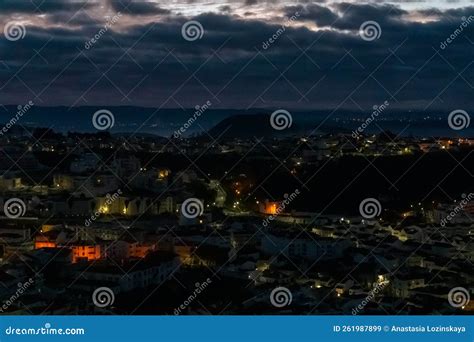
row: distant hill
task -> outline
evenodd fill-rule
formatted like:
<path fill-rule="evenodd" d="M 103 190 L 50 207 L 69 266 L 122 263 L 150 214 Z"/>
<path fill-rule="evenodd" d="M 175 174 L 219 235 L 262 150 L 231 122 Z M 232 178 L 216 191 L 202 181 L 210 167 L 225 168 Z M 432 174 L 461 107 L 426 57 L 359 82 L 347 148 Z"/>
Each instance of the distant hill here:
<path fill-rule="evenodd" d="M 273 128 L 270 123 L 270 115 L 261 113 L 254 115 L 236 115 L 225 119 L 209 130 L 209 134 L 213 137 L 235 138 L 242 137 L 240 138 L 263 137 L 278 137 L 297 134 L 299 130 L 293 125 L 289 128 L 280 131 Z"/>
<path fill-rule="evenodd" d="M 300 136 L 312 134 L 330 133 L 343 132 L 347 133 L 351 131 L 336 125 L 331 121 L 323 123 L 321 117 L 309 117 L 300 113 L 292 115 L 292 123 L 290 127 L 280 130 L 275 129 L 271 124 L 271 114 L 260 113 L 253 115 L 236 115 L 223 120 L 207 132 L 214 138 L 221 136 L 225 138 L 249 138 L 253 137 L 278 138 L 289 136 Z"/>
<path fill-rule="evenodd" d="M 136 132 L 147 133 L 155 135 L 169 137 L 174 131 L 178 129 L 193 116 L 195 109 L 160 109 L 144 107 L 122 106 L 96 106 L 66 107 L 62 106 L 56 107 L 48 107 L 32 106 L 18 121 L 19 125 L 34 127 L 52 127 L 53 130 L 61 132 L 73 131 L 78 132 L 97 132 L 92 123 L 92 118 L 95 112 L 103 109 L 107 109 L 113 113 L 115 122 L 113 127 L 110 131 L 113 133 L 130 132 Z M 226 117 L 241 113 L 243 111 L 222 109 L 223 110 L 208 110 L 199 118 L 199 125 L 195 125 L 186 131 L 187 135 L 198 133 L 210 128 Z M 14 117 L 18 110 L 17 106 L 8 105 L 0 108 L 0 125 L 10 121 Z"/>
<path fill-rule="evenodd" d="M 272 128 L 270 124 L 270 115 L 275 109 L 221 109 L 210 106 L 183 132 L 182 137 L 199 136 L 208 131 L 214 138 L 224 133 L 223 137 L 283 137 L 293 135 L 307 135 L 318 127 L 318 133 L 350 132 L 358 127 L 371 115 L 371 111 L 339 109 L 334 112 L 330 110 L 291 111 L 292 123 L 291 127 L 280 131 Z M 148 134 L 159 137 L 171 137 L 173 133 L 188 123 L 195 113 L 195 109 L 160 109 L 144 107 L 121 106 L 42 107 L 35 105 L 19 118 L 18 123 L 9 129 L 10 133 L 21 127 L 46 127 L 58 132 L 72 132 L 93 133 L 97 132 L 92 123 L 92 118 L 95 112 L 105 108 L 114 114 L 114 126 L 108 131 L 112 134 Z M 455 137 L 459 136 L 474 137 L 474 125 L 459 131 L 451 130 L 447 122 L 448 112 L 387 110 L 379 115 L 376 122 L 369 125 L 365 132 L 378 134 L 383 130 L 396 134 L 431 137 L 436 136 Z M 0 106 L 0 127 L 14 118 L 18 110 L 16 105 Z"/>

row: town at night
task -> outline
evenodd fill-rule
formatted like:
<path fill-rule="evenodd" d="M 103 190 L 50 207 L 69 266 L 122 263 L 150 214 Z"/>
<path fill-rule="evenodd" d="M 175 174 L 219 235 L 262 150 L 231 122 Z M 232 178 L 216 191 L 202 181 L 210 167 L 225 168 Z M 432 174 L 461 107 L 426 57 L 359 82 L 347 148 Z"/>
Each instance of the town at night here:
<path fill-rule="evenodd" d="M 0 317 L 64 317 L 79 317 L 85 323 L 75 331 L 70 323 L 66 335 L 91 333 L 92 316 L 118 318 L 136 316 L 144 334 L 153 324 L 144 323 L 165 315 L 179 322 L 186 316 L 260 317 L 262 330 L 271 321 L 302 326 L 291 339 L 306 342 L 306 324 L 293 320 L 304 316 L 327 327 L 316 335 L 322 340 L 347 341 L 353 332 L 370 339 L 385 333 L 387 341 L 404 336 L 435 341 L 454 337 L 471 342 L 474 307 L 474 163 L 473 88 L 474 4 L 469 1 L 252 1 L 6 0 L 0 4 Z M 16 329 L 9 320 L 1 324 L 5 341 L 15 341 L 23 335 L 59 335 L 50 318 L 39 331 Z M 286 333 L 276 328 L 258 341 L 286 341 Z M 116 340 L 123 340 L 125 324 L 117 321 Z M 406 319 L 432 320 L 429 326 Z M 389 324 L 376 319 L 404 319 Z M 242 331 L 234 339 L 244 339 Z"/>

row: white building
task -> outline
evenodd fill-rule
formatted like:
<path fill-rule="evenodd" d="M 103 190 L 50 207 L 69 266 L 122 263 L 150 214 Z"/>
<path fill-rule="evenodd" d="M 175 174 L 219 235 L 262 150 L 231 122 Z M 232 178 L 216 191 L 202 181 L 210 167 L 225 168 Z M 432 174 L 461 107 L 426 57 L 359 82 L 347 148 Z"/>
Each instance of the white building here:
<path fill-rule="evenodd" d="M 290 233 L 285 233 L 276 235 L 272 234 L 265 234 L 262 240 L 262 252 L 266 254 L 273 255 L 281 253 L 289 257 L 298 257 L 310 260 L 338 258 L 343 256 L 344 250 L 351 246 L 347 240 L 339 240 L 327 238 L 321 238 L 317 237 L 313 238 L 304 235 L 297 236 Z"/>
<path fill-rule="evenodd" d="M 159 251 L 152 253 L 140 262 L 133 261 L 128 264 L 120 265 L 120 267 L 115 264 L 107 262 L 96 262 L 92 264 L 84 265 L 85 269 L 78 269 L 77 273 L 82 281 L 78 282 L 78 287 L 87 290 L 94 290 L 102 283 L 110 284 L 115 293 L 120 292 L 127 292 L 139 288 L 143 288 L 152 285 L 158 285 L 169 279 L 174 272 L 178 270 L 180 263 L 179 258 L 173 253 Z"/>

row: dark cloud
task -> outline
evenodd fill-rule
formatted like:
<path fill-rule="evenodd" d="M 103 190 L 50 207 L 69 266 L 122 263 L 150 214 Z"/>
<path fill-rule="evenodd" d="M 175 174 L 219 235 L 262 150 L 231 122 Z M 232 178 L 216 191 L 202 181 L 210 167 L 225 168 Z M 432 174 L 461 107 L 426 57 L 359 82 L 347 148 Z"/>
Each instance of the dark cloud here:
<path fill-rule="evenodd" d="M 245 5 L 249 6 L 256 5 L 258 2 L 258 0 L 245 0 Z"/>
<path fill-rule="evenodd" d="M 340 12 L 340 19 L 335 22 L 333 26 L 336 28 L 345 30 L 350 29 L 358 29 L 363 22 L 372 20 L 377 21 L 380 25 L 393 27 L 393 26 L 404 24 L 401 21 L 402 17 L 409 13 L 393 5 L 378 5 L 366 4 L 340 3 L 334 6 Z"/>
<path fill-rule="evenodd" d="M 329 8 L 314 4 L 310 4 L 308 5 L 288 6 L 284 8 L 286 16 L 292 17 L 297 11 L 299 15 L 299 19 L 304 20 L 310 20 L 315 22 L 320 27 L 324 26 L 328 26 L 334 23 L 338 19 L 338 15 Z"/>
<path fill-rule="evenodd" d="M 0 14 L 27 13 L 34 14 L 60 12 L 72 12 L 74 11 L 90 9 L 97 5 L 97 3 L 85 0 L 15 0 L 0 0 Z"/>
<path fill-rule="evenodd" d="M 116 11 L 124 14 L 135 15 L 156 15 L 169 14 L 170 11 L 158 7 L 156 3 L 143 1 L 138 2 L 133 0 L 110 0 L 111 7 Z"/>
<path fill-rule="evenodd" d="M 27 26 L 25 39 L 14 42 L 0 38 L 0 103 L 23 103 L 33 98 L 37 104 L 91 105 L 133 105 L 174 107 L 178 104 L 189 108 L 211 99 L 214 107 L 241 108 L 261 106 L 309 109 L 343 107 L 354 107 L 354 102 L 367 109 L 388 99 L 392 108 L 469 108 L 473 90 L 474 68 L 471 64 L 474 37 L 472 30 L 465 30 L 444 49 L 439 47 L 458 27 L 464 17 L 474 12 L 472 7 L 431 13 L 438 17 L 431 21 L 422 23 L 408 20 L 409 15 L 423 15 L 421 11 L 411 12 L 387 5 L 334 4 L 328 7 L 310 4 L 298 26 L 281 28 L 282 23 L 263 20 L 244 19 L 230 15 L 207 13 L 191 18 L 169 14 L 165 20 L 142 22 L 142 18 L 134 23 L 105 29 L 104 25 L 84 16 L 77 17 L 77 27 L 52 27 Z M 378 21 L 382 31 L 379 39 L 372 41 L 362 40 L 358 31 L 361 23 L 368 20 Z M 191 19 L 198 21 L 204 29 L 202 38 L 195 41 L 185 40 L 181 34 L 182 24 Z M 282 8 L 282 18 L 301 8 L 296 5 Z M 316 32 L 302 24 L 311 21 L 326 28 Z M 86 49 L 84 44 L 97 36 L 96 42 Z"/>
<path fill-rule="evenodd" d="M 219 9 L 222 13 L 228 13 L 232 11 L 232 7 L 227 5 L 223 5 L 225 6 L 220 6 Z"/>

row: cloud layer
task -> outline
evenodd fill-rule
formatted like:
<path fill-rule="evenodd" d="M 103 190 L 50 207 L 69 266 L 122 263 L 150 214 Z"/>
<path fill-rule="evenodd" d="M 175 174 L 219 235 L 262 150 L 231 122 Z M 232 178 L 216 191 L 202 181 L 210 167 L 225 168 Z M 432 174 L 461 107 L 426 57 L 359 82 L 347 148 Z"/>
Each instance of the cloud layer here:
<path fill-rule="evenodd" d="M 7 0 L 0 3 L 0 27 L 15 25 L 26 30 L 24 38 L 13 41 L 3 35 L 0 39 L 0 104 L 21 104 L 31 100 L 40 105 L 135 105 L 159 107 L 193 107 L 210 100 L 220 108 L 281 107 L 292 109 L 351 108 L 367 109 L 386 100 L 390 101 L 393 107 L 431 110 L 440 109 L 469 108 L 474 88 L 472 59 L 474 43 L 474 8 L 456 2 L 451 8 L 422 6 L 416 8 L 392 2 L 381 4 L 319 1 L 292 4 L 254 1 L 203 3 L 199 1 L 161 3 L 114 0 L 103 2 L 56 0 L 52 1 L 20 2 Z M 191 20 L 198 22 L 203 29 L 202 38 L 193 40 L 183 38 L 183 25 Z M 360 29 L 363 22 L 376 22 L 380 29 L 376 40 L 362 39 Z"/>

